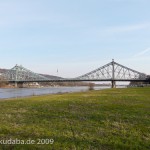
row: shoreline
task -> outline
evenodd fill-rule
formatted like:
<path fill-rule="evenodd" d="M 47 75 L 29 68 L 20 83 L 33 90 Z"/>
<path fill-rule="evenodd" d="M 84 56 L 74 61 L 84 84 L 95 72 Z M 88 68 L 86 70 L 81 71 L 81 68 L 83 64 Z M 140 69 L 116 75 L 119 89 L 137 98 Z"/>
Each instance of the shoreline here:
<path fill-rule="evenodd" d="M 22 99 L 26 98 L 30 98 L 44 96 L 57 95 L 61 95 L 65 94 L 69 93 L 67 94 L 71 93 L 75 93 L 76 92 L 72 92 L 60 93 L 59 92 L 57 93 L 48 94 L 34 95 L 28 96 L 18 97 L 4 98 L 0 98 L 0 103 L 1 101 L 10 100 L 19 100 L 19 98 L 24 98 Z"/>
<path fill-rule="evenodd" d="M 84 93 L 90 91 L 98 91 L 110 89 L 112 88 L 104 88 L 102 89 L 94 90 L 90 90 L 88 89 L 84 91 L 77 91 L 63 92 L 54 93 L 44 94 L 37 95 L 23 96 L 14 97 L 6 98 L 0 98 L 0 101 L 11 100 L 19 100 L 19 98 L 24 98 L 22 99 L 27 98 L 32 98 L 36 97 L 34 98 L 44 96 L 57 95 L 61 95 L 73 93 Z M 117 89 L 119 89 L 118 87 Z"/>
<path fill-rule="evenodd" d="M 77 87 L 50 87 L 34 88 L 14 88 L 4 89 L 0 88 L 0 101 L 4 99 L 4 100 L 9 99 L 15 99 L 27 97 L 32 97 L 36 96 L 49 95 L 61 94 L 70 93 L 82 92 L 89 91 L 89 87 L 86 86 L 82 87 L 84 86 L 79 86 Z M 94 91 L 98 90 L 109 89 L 111 88 L 108 86 L 98 86 L 100 87 L 96 87 L 95 86 Z M 124 86 L 120 86 L 116 88 L 127 88 L 126 86 L 122 87 Z"/>

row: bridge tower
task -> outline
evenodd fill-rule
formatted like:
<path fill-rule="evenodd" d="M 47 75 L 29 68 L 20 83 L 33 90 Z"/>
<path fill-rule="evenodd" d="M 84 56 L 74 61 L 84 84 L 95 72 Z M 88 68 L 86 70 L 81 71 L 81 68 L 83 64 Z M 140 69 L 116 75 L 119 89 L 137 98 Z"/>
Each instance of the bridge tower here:
<path fill-rule="evenodd" d="M 112 86 L 110 87 L 115 88 L 116 87 L 115 76 L 115 68 L 114 59 L 112 59 L 112 82 L 111 80 Z"/>

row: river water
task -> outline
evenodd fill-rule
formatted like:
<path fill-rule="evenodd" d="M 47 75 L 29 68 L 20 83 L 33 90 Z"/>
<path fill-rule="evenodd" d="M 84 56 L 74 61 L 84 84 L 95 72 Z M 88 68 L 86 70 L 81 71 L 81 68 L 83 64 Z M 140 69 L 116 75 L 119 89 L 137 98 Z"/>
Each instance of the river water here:
<path fill-rule="evenodd" d="M 12 88 L 4 89 L 0 88 L 0 99 L 11 98 L 23 97 L 30 96 L 39 95 L 50 94 L 63 93 L 78 92 L 83 91 L 87 91 L 89 87 L 85 86 L 80 86 L 76 87 L 53 87 L 37 88 Z M 100 86 L 98 87 L 93 88 L 96 90 L 111 88 L 108 86 Z"/>

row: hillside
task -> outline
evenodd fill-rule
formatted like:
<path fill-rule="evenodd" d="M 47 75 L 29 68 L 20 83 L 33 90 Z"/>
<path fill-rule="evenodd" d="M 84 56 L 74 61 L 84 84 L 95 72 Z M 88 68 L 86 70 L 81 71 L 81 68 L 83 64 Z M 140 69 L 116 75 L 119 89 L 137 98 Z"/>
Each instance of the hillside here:
<path fill-rule="evenodd" d="M 4 73 L 5 72 L 9 70 L 7 69 L 1 69 L 0 67 L 0 73 Z"/>
<path fill-rule="evenodd" d="M 63 78 L 56 76 L 45 74 L 39 74 L 46 77 L 47 77 L 47 78 L 56 80 L 63 79 Z"/>

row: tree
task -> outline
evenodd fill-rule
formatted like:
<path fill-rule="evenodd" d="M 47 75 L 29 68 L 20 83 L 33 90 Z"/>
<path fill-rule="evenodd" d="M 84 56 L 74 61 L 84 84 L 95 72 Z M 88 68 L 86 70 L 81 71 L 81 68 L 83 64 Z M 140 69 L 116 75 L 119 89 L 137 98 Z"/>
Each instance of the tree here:
<path fill-rule="evenodd" d="M 94 90 L 94 83 L 89 83 L 89 90 Z"/>
<path fill-rule="evenodd" d="M 7 81 L 6 81 L 2 75 L 0 75 L 0 87 L 4 87 L 9 84 L 8 83 Z"/>

